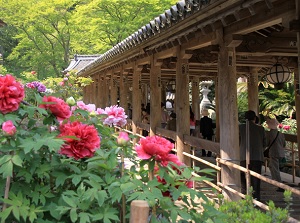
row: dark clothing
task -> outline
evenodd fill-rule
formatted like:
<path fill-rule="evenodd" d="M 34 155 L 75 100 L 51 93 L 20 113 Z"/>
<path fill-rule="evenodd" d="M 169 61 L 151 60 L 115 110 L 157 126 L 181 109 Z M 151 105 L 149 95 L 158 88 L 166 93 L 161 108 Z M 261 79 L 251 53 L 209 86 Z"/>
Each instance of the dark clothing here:
<path fill-rule="evenodd" d="M 200 133 L 201 133 L 203 137 L 212 136 L 214 133 L 213 129 L 215 128 L 215 124 L 213 123 L 212 119 L 207 116 L 205 116 L 200 119 Z"/>
<path fill-rule="evenodd" d="M 258 125 L 251 121 L 249 121 L 249 146 L 250 158 L 249 169 L 258 173 L 261 174 L 261 170 L 264 159 L 263 152 L 266 145 L 266 138 L 265 131 L 263 127 Z M 239 126 L 240 148 L 240 160 L 241 166 L 246 167 L 246 146 L 247 148 L 246 141 L 246 124 L 242 124 Z M 253 189 L 253 197 L 260 201 L 260 179 L 255 177 L 251 176 L 250 183 Z M 242 192 L 246 192 L 246 184 L 245 173 L 241 172 L 241 182 Z"/>
<path fill-rule="evenodd" d="M 213 128 L 214 129 L 216 127 L 212 120 L 212 119 L 207 116 L 205 116 L 200 119 L 200 132 L 202 135 L 203 139 L 206 139 L 212 141 L 212 137 L 214 134 Z M 202 149 L 202 156 L 206 156 L 206 150 L 204 149 Z M 208 151 L 207 154 L 208 157 L 211 157 L 212 153 L 211 151 Z"/>
<path fill-rule="evenodd" d="M 261 185 L 260 179 L 252 176 L 250 178 L 250 185 L 252 186 L 253 190 L 253 198 L 256 198 L 259 202 L 260 200 L 260 183 Z M 249 165 L 249 170 L 251 170 L 260 174 L 261 174 L 262 164 L 262 162 L 254 160 L 252 160 Z M 246 177 L 244 172 L 241 172 L 241 183 L 242 193 L 246 194 Z M 241 161 L 240 163 L 241 166 L 246 167 L 246 161 Z"/>

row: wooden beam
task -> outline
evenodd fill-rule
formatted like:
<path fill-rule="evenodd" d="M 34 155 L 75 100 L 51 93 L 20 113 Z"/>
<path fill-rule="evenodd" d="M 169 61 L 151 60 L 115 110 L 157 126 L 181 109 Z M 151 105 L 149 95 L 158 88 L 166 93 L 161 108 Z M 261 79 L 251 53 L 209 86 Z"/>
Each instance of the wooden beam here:
<path fill-rule="evenodd" d="M 226 27 L 224 27 L 224 32 L 225 36 L 231 34 L 239 34 L 243 35 L 249 33 L 274 25 L 278 24 L 282 22 L 283 18 L 288 17 L 289 17 L 294 14 L 294 10 L 293 5 L 295 6 L 295 1 L 293 0 L 287 0 L 278 5 L 270 10 L 266 11 L 265 6 L 260 8 L 256 9 L 256 14 L 253 16 L 243 20 L 234 23 Z"/>
<path fill-rule="evenodd" d="M 242 35 L 232 34 L 234 35 L 229 35 L 225 37 L 225 45 L 228 47 L 238 47 L 243 41 L 243 37 Z"/>

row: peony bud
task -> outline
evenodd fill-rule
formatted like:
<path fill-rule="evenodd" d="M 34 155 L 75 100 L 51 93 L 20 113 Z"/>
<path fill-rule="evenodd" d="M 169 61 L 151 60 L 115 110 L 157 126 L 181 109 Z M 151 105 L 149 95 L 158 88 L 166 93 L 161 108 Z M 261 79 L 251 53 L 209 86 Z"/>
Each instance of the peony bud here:
<path fill-rule="evenodd" d="M 69 106 L 74 106 L 76 103 L 75 99 L 73 97 L 69 97 L 66 101 Z"/>
<path fill-rule="evenodd" d="M 130 139 L 127 133 L 125 132 L 119 132 L 119 137 L 118 135 L 117 141 L 118 145 L 119 145 L 123 146 L 128 144 L 130 140 Z"/>
<path fill-rule="evenodd" d="M 36 71 L 31 71 L 31 74 L 34 75 L 36 74 Z"/>
<path fill-rule="evenodd" d="M 3 123 L 2 124 L 2 130 L 6 133 L 4 134 L 9 135 L 11 136 L 15 134 L 16 132 L 16 128 L 11 120 L 9 120 Z"/>

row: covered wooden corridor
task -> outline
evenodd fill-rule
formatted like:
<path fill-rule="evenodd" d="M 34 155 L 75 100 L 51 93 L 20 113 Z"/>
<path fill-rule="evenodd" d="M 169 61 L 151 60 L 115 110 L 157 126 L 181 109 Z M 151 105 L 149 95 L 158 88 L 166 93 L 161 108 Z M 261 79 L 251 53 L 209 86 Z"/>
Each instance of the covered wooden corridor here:
<path fill-rule="evenodd" d="M 95 82 L 84 89 L 84 102 L 89 103 L 95 103 L 99 108 L 119 103 L 123 108 L 128 109 L 128 103 L 132 104 L 132 113 L 131 128 L 134 134 L 139 134 L 142 129 L 148 130 L 151 135 L 161 135 L 175 140 L 178 157 L 187 164 L 191 165 L 191 147 L 198 148 L 205 148 L 217 154 L 221 170 L 219 186 L 226 197 L 233 200 L 240 199 L 239 194 L 233 191 L 240 192 L 240 171 L 234 167 L 239 163 L 238 120 L 237 97 L 237 77 L 246 77 L 248 89 L 248 108 L 258 113 L 258 83 L 272 65 L 278 62 L 290 68 L 294 73 L 294 79 L 296 94 L 297 117 L 300 117 L 299 71 L 300 57 L 299 0 L 212 0 L 208 1 L 192 0 L 188 0 L 179 2 L 161 14 L 111 49 L 83 68 L 76 72 L 81 76 L 91 76 Z M 207 141 L 189 135 L 189 112 L 190 102 L 197 119 L 200 119 L 199 102 L 199 82 L 208 80 L 213 81 L 215 85 L 216 117 L 217 130 L 216 135 L 216 142 Z M 177 131 L 174 132 L 161 128 L 161 103 L 166 97 L 166 87 L 171 81 L 175 81 L 175 111 L 177 115 Z M 141 123 L 141 103 L 147 103 L 150 98 L 150 124 Z M 296 137 L 292 140 L 299 145 L 300 137 Z M 298 134 L 300 136 L 300 125 L 298 121 Z M 226 161 L 231 164 L 225 166 Z"/>

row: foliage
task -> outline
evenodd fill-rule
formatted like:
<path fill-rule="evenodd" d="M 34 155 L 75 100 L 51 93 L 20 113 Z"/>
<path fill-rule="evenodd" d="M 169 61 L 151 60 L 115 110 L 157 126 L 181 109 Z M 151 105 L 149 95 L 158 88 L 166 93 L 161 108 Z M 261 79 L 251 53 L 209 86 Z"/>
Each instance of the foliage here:
<path fill-rule="evenodd" d="M 270 113 L 277 116 L 281 115 L 283 116 L 290 117 L 294 114 L 296 110 L 295 105 L 295 97 L 293 84 L 290 83 L 286 84 L 284 88 L 279 90 L 277 89 L 271 88 L 267 88 L 262 91 L 259 92 L 260 106 L 260 110 L 264 116 L 266 116 Z"/>
<path fill-rule="evenodd" d="M 127 0 L 90 0 L 82 4 L 77 4 L 72 21 L 75 24 L 74 41 L 72 41 L 72 48 L 76 49 L 77 52 L 84 53 L 88 52 L 93 53 L 105 52 L 120 42 L 146 24 L 160 14 L 164 12 L 164 10 L 169 9 L 171 5 L 176 3 L 178 0 L 141 0 L 137 1 Z M 83 26 L 82 24 L 89 24 Z"/>
<path fill-rule="evenodd" d="M 241 92 L 239 93 L 238 93 L 237 97 L 238 113 L 238 119 L 240 123 L 243 123 L 245 121 L 244 116 L 246 115 L 244 115 L 245 113 L 248 109 L 248 93 L 246 92 Z"/>
<path fill-rule="evenodd" d="M 178 1 L 176 0 L 144 0 L 140 1 L 126 0 L 87 0 L 83 1 L 63 0 L 41 0 L 37 1 L 33 0 L 0 0 L 1 19 L 8 25 L 0 28 L 0 43 L 4 50 L 4 64 L 9 72 L 14 73 L 19 77 L 19 73 L 33 69 L 36 71 L 40 80 L 50 76 L 61 77 L 61 71 L 69 65 L 70 55 L 77 54 L 99 54 L 104 52 L 111 48 L 163 12 Z"/>
<path fill-rule="evenodd" d="M 65 102 L 58 98 L 52 97 L 52 102 L 48 102 L 50 97 L 41 97 L 37 91 L 35 95 L 36 101 L 32 106 L 25 103 L 19 104 L 16 111 L 15 107 L 11 112 L 0 113 L 0 124 L 2 128 L 0 135 L 0 151 L 3 155 L 0 159 L 0 186 L 8 191 L 0 199 L 3 203 L 2 211 L 0 215 L 1 222 L 71 222 L 119 222 L 123 206 L 129 212 L 130 202 L 136 199 L 147 200 L 152 209 L 151 222 L 205 222 L 214 219 L 221 221 L 224 217 L 210 204 L 203 192 L 191 189 L 186 182 L 210 180 L 206 177 L 193 177 L 191 168 L 182 165 L 175 155 L 166 153 L 159 150 L 160 158 L 171 158 L 160 163 L 155 157 L 145 160 L 138 160 L 130 142 L 126 143 L 126 138 L 117 141 L 119 135 L 112 126 L 125 118 L 123 109 L 113 106 L 104 110 L 99 108 L 90 110 L 93 106 L 79 103 L 71 110 Z M 15 102 L 14 95 L 4 94 L 5 101 Z M 123 169 L 123 158 L 130 160 L 132 164 Z M 7 112 L 6 104 L 0 99 L 0 108 Z M 209 170 L 197 170 L 201 174 L 210 174 Z M 199 213 L 200 199 L 202 199 L 203 212 Z M 7 82 L 4 90 L 13 89 Z M 159 141 L 165 140 L 172 146 L 170 142 L 165 139 L 157 137 Z M 164 151 L 162 146 L 157 144 L 153 149 L 160 147 Z M 180 200 L 180 206 L 174 201 Z M 109 126 L 103 123 L 114 123 Z M 17 85 L 16 81 L 10 84 Z M 5 77 L 0 77 L 1 82 Z M 121 205 L 125 200 L 125 206 Z"/>
<path fill-rule="evenodd" d="M 254 207 L 252 201 L 252 197 L 246 194 L 246 198 L 237 202 L 232 202 L 224 201 L 220 206 L 219 210 L 222 212 L 227 214 L 227 219 L 223 222 L 234 223 L 247 223 L 249 222 L 254 223 L 258 223 L 281 222 L 288 222 L 288 208 L 290 204 L 288 197 L 292 195 L 285 192 L 287 204 L 287 209 L 276 208 L 273 201 L 269 201 L 268 205 L 270 209 L 265 213 L 258 209 Z"/>
<path fill-rule="evenodd" d="M 73 96 L 76 101 L 81 100 L 83 95 L 82 88 L 91 84 L 93 80 L 89 77 L 81 77 L 77 76 L 75 72 L 69 72 L 64 75 L 64 77 L 60 78 L 56 78 L 50 77 L 42 81 L 51 90 L 55 96 L 60 97 L 65 100 L 71 95 Z"/>

